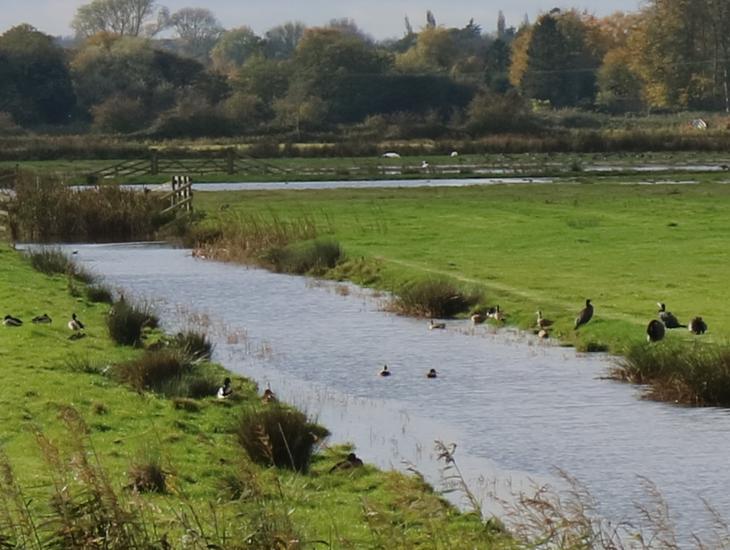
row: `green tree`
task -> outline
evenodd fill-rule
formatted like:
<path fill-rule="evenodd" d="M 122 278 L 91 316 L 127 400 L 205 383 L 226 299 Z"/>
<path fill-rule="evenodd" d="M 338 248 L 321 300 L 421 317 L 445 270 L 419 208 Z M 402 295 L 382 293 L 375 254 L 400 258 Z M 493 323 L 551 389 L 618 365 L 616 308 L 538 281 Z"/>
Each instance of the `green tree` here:
<path fill-rule="evenodd" d="M 185 54 L 204 61 L 224 30 L 212 12 L 204 8 L 183 8 L 172 14 L 169 19 L 169 24 L 174 30 L 182 46 L 182 50 Z"/>
<path fill-rule="evenodd" d="M 632 53 L 626 48 L 617 48 L 609 51 L 604 58 L 603 63 L 598 74 L 598 82 L 599 92 L 597 98 L 597 103 L 608 111 L 616 113 L 620 112 L 637 111 L 643 108 L 641 80 L 632 68 Z"/>
<path fill-rule="evenodd" d="M 139 36 L 143 29 L 144 23 L 151 18 L 154 13 L 156 3 L 155 0 L 95 0 L 78 8 L 71 26 L 80 37 L 89 37 L 101 32 L 107 32 L 124 36 Z"/>
<path fill-rule="evenodd" d="M 263 49 L 263 43 L 261 38 L 257 36 L 251 28 L 244 26 L 224 32 L 212 50 L 210 55 L 214 69 L 227 73 L 231 73 L 241 67 L 251 57 L 261 53 Z"/>
<path fill-rule="evenodd" d="M 264 42 L 264 52 L 266 57 L 274 59 L 289 59 L 293 56 L 296 49 L 304 34 L 306 27 L 303 23 L 297 22 L 290 22 L 274 27 L 265 33 Z"/>
<path fill-rule="evenodd" d="M 58 124 L 68 122 L 76 105 L 76 100 L 64 51 L 55 44 L 52 37 L 38 31 L 30 25 L 20 25 L 10 29 L 0 36 L 0 111 L 10 112 L 16 122 L 24 125 L 42 123 Z"/>

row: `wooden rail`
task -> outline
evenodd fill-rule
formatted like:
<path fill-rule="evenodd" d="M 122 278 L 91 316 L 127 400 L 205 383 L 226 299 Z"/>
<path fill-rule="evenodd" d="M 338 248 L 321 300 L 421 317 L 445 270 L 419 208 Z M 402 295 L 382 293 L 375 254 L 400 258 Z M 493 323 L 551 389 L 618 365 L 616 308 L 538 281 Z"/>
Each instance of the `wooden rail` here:
<path fill-rule="evenodd" d="M 161 213 L 163 214 L 180 210 L 188 212 L 192 212 L 193 195 L 192 182 L 189 176 L 173 176 L 171 180 L 172 190 L 161 197 L 165 201 L 169 201 L 170 205 L 163 209 Z"/>

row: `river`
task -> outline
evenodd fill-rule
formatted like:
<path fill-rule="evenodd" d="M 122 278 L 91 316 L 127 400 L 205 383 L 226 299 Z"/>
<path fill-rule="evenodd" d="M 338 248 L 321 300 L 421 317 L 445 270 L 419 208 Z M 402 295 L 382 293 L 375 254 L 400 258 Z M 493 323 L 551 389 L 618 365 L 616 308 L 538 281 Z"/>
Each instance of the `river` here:
<path fill-rule="evenodd" d="M 703 498 L 724 518 L 730 518 L 730 471 L 725 464 L 730 452 L 730 411 L 720 408 L 691 408 L 640 400 L 640 388 L 603 379 L 612 359 L 602 354 L 582 355 L 513 330 L 497 330 L 485 325 L 473 327 L 466 321 L 448 321 L 446 331 L 428 331 L 426 322 L 382 312 L 382 297 L 356 287 L 193 258 L 190 251 L 161 245 L 74 245 L 77 259 L 112 287 L 153 302 L 167 331 L 203 324 L 215 344 L 215 358 L 232 371 L 255 379 L 263 388 L 268 384 L 281 398 L 308 412 L 332 431 L 332 442 L 353 442 L 360 457 L 382 468 L 417 468 L 435 487 L 441 484 L 433 443 L 437 439 L 457 445 L 456 458 L 469 483 L 489 511 L 499 511 L 487 495 L 494 492 L 503 498 L 511 490 L 527 490 L 532 483 L 548 483 L 564 488 L 555 468 L 562 469 L 583 483 L 597 501 L 600 514 L 616 522 L 638 517 L 636 502 L 648 502 L 641 478 L 652 480 L 667 502 L 681 540 L 688 541 L 691 533 L 709 534 L 712 525 Z M 384 379 L 376 374 L 385 363 L 394 375 Z M 431 367 L 440 373 L 434 381 L 424 376 Z"/>

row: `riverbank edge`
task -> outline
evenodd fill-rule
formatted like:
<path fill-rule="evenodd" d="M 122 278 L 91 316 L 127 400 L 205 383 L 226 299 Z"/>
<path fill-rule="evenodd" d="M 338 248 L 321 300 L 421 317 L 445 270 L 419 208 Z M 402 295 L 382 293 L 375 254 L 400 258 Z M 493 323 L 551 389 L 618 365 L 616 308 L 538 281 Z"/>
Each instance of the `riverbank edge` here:
<path fill-rule="evenodd" d="M 374 495 L 369 505 L 374 510 L 384 507 L 391 507 L 394 503 L 412 500 L 428 502 L 434 517 L 427 516 L 425 512 L 417 512 L 411 520 L 419 524 L 432 526 L 437 522 L 452 535 L 458 536 L 458 529 L 463 529 L 467 540 L 470 536 L 485 537 L 495 542 L 495 547 L 504 548 L 511 548 L 511 540 L 502 533 L 497 520 L 483 522 L 472 514 L 459 512 L 428 485 L 421 480 L 395 472 L 382 472 L 370 466 L 366 466 L 361 475 L 353 473 L 345 476 L 346 482 L 338 478 L 332 480 L 332 485 L 329 489 L 337 500 L 361 500 L 363 485 L 374 487 L 384 495 Z M 60 308 L 56 303 L 59 293 L 68 293 L 64 286 L 72 284 L 59 275 L 49 277 L 36 273 L 27 263 L 20 252 L 12 250 L 3 246 L 0 250 L 0 256 L 13 257 L 10 267 L 23 272 L 18 276 L 26 282 L 22 292 L 45 295 L 45 307 L 51 310 L 53 306 Z M 153 402 L 156 407 L 169 407 L 169 400 L 152 394 L 139 395 L 126 387 L 112 382 L 99 373 L 68 371 L 64 369 L 63 376 L 66 384 L 71 383 L 85 388 L 92 378 L 92 395 L 85 400 L 93 399 L 96 403 L 113 401 L 109 396 L 108 392 L 127 394 L 126 399 L 132 401 L 139 397 L 143 403 Z M 316 485 L 328 484 L 322 478 L 342 457 L 350 448 L 346 446 L 338 446 L 316 456 L 313 471 L 317 477 L 313 479 L 305 476 L 297 481 L 303 485 L 296 490 L 304 492 L 305 496 L 298 495 L 299 500 L 321 501 Z M 230 417 L 231 406 L 239 408 L 251 405 L 251 401 L 258 401 L 254 383 L 248 379 L 231 373 L 221 365 L 211 364 L 218 375 L 228 374 L 234 379 L 234 383 L 241 393 L 241 403 L 233 401 L 219 402 L 212 397 L 202 404 L 212 410 L 228 410 L 225 414 Z M 107 335 L 91 334 L 92 338 L 79 340 L 81 342 L 102 339 L 106 341 L 95 350 L 94 361 L 112 364 L 125 360 L 142 352 L 120 346 L 109 346 Z M 58 357 L 47 357 L 48 354 L 41 344 L 36 351 L 41 353 L 33 360 L 34 366 L 11 363 L 5 365 L 7 378 L 9 369 L 18 369 L 25 377 L 39 365 L 44 366 L 39 374 L 35 371 L 35 385 L 43 378 L 46 370 L 50 370 L 51 364 L 59 361 Z M 285 485 L 295 483 L 297 474 L 262 469 L 260 473 L 261 479 L 276 485 L 278 490 L 272 485 L 265 492 L 280 492 L 282 483 Z M 204 419 L 203 416 L 181 412 L 184 417 L 179 421 L 185 423 L 195 433 L 204 433 L 210 430 L 210 424 L 216 424 L 222 417 Z M 99 325 L 100 321 L 106 314 L 102 306 L 85 303 L 85 308 L 81 314 L 87 322 L 87 326 Z M 178 506 L 183 507 L 188 506 L 189 502 L 184 496 L 185 491 L 175 491 L 163 497 L 153 497 L 154 506 L 160 506 L 166 499 L 165 506 L 173 506 L 168 500 L 177 497 L 182 497 Z M 228 440 L 227 450 L 220 451 L 226 456 L 224 463 L 229 464 L 237 461 L 231 454 L 236 452 L 235 444 Z M 27 447 L 25 453 L 8 453 L 11 464 L 28 460 Z M 339 506 L 328 512 L 328 505 L 319 512 L 315 512 L 314 516 L 321 516 L 323 524 L 327 526 L 327 519 Z M 0 282 L 0 297 L 6 298 L 12 291 L 17 294 L 17 289 L 1 288 L 7 284 Z M 158 414 L 148 416 L 143 415 L 135 421 L 145 423 L 145 418 L 155 425 Z M 115 431 L 110 425 L 109 415 L 104 417 L 107 421 L 101 434 Z M 69 403 L 55 402 L 54 406 L 74 406 L 73 398 Z M 78 293 L 83 284 L 74 281 L 74 292 Z M 346 532 L 337 534 L 346 540 L 354 535 Z M 79 299 L 70 294 L 66 299 L 81 304 Z M 229 432 L 220 436 L 230 440 L 236 437 Z M 90 419 L 91 430 L 95 432 L 97 423 Z M 95 434 L 97 449 L 102 447 L 97 439 L 104 436 Z M 352 526 L 355 531 L 364 529 L 366 525 Z M 16 313 L 26 315 L 24 310 L 17 306 Z M 165 433 L 157 433 L 159 439 L 166 439 Z M 212 470 L 219 472 L 222 466 L 214 467 L 211 463 Z M 117 481 L 120 477 L 119 471 L 112 475 Z M 25 362 L 23 357 L 17 357 L 17 363 Z M 343 527 L 340 525 L 334 525 L 335 532 Z M 38 284 L 42 276 L 47 284 Z M 110 415 L 107 407 L 101 414 Z M 334 524 L 329 523 L 330 537 Z M 244 450 L 238 449 L 237 454 L 242 454 Z M 51 427 L 40 425 L 43 430 Z M 52 292 L 45 286 L 54 287 Z M 170 523 L 169 517 L 162 522 Z M 39 465 L 34 463 L 33 471 Z M 414 541 L 423 537 L 415 536 Z M 138 413 L 145 407 L 141 405 Z M 189 462 L 187 458 L 180 463 Z M 10 431 L 6 422 L 6 431 Z M 31 462 L 38 462 L 36 457 Z M 3 329 L 12 331 L 11 327 Z M 118 459 L 111 462 L 119 463 Z M 115 407 L 111 405 L 112 413 Z M 14 350 L 10 349 L 11 356 Z M 103 409 L 95 404 L 96 408 Z M 18 461 L 20 455 L 23 459 Z M 397 514 L 396 510 L 390 512 Z"/>

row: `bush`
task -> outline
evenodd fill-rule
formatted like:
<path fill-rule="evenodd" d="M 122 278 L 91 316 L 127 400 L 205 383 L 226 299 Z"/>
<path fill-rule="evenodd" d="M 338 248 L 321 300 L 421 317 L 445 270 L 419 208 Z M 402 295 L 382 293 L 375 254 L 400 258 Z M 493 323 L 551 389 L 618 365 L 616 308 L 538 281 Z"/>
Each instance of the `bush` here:
<path fill-rule="evenodd" d="M 143 129 L 146 125 L 149 119 L 148 115 L 145 111 L 143 103 L 138 99 L 133 99 L 122 96 L 113 96 L 101 103 L 92 107 L 93 127 L 97 131 L 114 134 L 125 134 L 134 132 Z"/>
<path fill-rule="evenodd" d="M 212 357 L 213 345 L 204 334 L 193 331 L 185 331 L 177 334 L 172 341 L 173 345 L 187 355 L 195 360 L 208 360 Z"/>
<path fill-rule="evenodd" d="M 236 429 L 238 441 L 254 462 L 294 470 L 303 474 L 308 470 L 315 445 L 330 434 L 326 429 L 309 421 L 306 415 L 298 411 L 286 409 L 279 405 L 274 405 L 262 410 L 246 412 L 240 419 Z"/>
<path fill-rule="evenodd" d="M 316 240 L 309 242 L 296 244 L 281 248 L 274 248 L 268 251 L 264 256 L 265 261 L 270 264 L 277 272 L 297 274 L 313 273 L 320 274 L 329 269 L 335 267 L 344 254 L 338 242 L 327 240 Z"/>
<path fill-rule="evenodd" d="M 26 252 L 32 267 L 39 272 L 49 275 L 60 274 L 67 275 L 85 283 L 91 283 L 95 279 L 94 275 L 83 269 L 74 262 L 63 252 L 57 248 L 44 248 L 30 250 Z"/>
<path fill-rule="evenodd" d="M 130 467 L 128 474 L 131 480 L 131 487 L 135 490 L 141 493 L 153 492 L 156 493 L 166 493 L 166 475 L 162 467 L 160 458 L 157 453 L 146 452 L 141 456 L 139 460 Z"/>
<path fill-rule="evenodd" d="M 99 303 L 113 304 L 114 300 L 113 299 L 112 293 L 107 287 L 100 285 L 91 285 L 86 287 L 85 292 L 87 299 L 92 302 Z"/>
<path fill-rule="evenodd" d="M 113 306 L 107 317 L 107 325 L 109 333 L 113 340 L 119 344 L 123 345 L 138 346 L 141 342 L 144 327 L 154 328 L 158 325 L 158 320 L 151 312 L 148 306 L 141 307 L 130 304 L 123 299 L 116 302 Z"/>
<path fill-rule="evenodd" d="M 467 312 L 483 298 L 479 292 L 467 292 L 446 279 L 427 279 L 404 286 L 391 301 L 390 308 L 400 314 L 440 318 L 451 317 L 457 314 Z"/>

